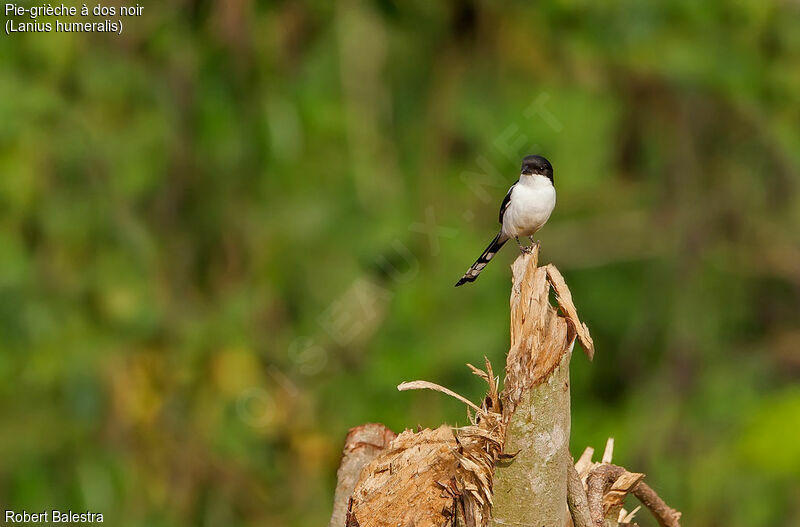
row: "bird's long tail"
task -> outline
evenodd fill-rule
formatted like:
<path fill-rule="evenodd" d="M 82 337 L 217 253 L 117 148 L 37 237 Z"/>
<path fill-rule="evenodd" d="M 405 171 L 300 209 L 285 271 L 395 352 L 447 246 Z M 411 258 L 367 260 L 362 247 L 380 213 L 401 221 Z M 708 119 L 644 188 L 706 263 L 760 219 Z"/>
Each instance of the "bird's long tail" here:
<path fill-rule="evenodd" d="M 462 285 L 467 282 L 471 282 L 475 281 L 480 273 L 508 239 L 508 237 L 503 236 L 501 232 L 496 236 L 485 250 L 472 266 L 467 271 L 459 281 L 454 285 L 457 287 Z"/>

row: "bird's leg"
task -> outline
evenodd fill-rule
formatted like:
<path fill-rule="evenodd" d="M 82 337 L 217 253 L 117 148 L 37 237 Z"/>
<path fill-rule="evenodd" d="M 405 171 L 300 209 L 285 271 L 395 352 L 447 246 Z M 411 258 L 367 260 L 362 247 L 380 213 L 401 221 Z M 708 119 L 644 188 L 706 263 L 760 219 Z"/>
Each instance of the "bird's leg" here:
<path fill-rule="evenodd" d="M 519 239 L 519 237 L 515 237 L 515 239 L 519 247 L 520 251 L 524 254 L 526 254 L 530 252 L 530 248 L 523 246 Z"/>
<path fill-rule="evenodd" d="M 537 249 L 540 245 L 540 243 L 538 240 L 534 240 L 534 239 L 532 235 L 529 235 L 528 237 L 532 243 L 532 245 L 538 246 L 537 247 Z"/>

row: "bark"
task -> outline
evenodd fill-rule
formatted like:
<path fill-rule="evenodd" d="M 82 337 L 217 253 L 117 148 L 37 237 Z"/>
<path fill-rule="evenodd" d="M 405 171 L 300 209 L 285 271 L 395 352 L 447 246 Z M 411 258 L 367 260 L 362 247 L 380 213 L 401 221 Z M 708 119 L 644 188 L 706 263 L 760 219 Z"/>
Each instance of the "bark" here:
<path fill-rule="evenodd" d="M 568 450 L 570 429 L 569 364 L 571 352 L 563 353 L 562 360 L 546 381 L 527 391 L 507 427 L 506 452 L 518 452 L 513 460 L 498 465 L 495 474 L 494 497 L 495 505 L 491 524 L 500 526 L 563 527 L 567 519 L 567 470 L 571 462 Z"/>
<path fill-rule="evenodd" d="M 374 423 L 369 423 L 351 429 L 346 436 L 341 462 L 337 474 L 337 486 L 335 491 L 333 511 L 328 527 L 344 527 L 349 500 L 354 490 L 363 468 L 379 454 L 387 448 L 390 443 L 397 435 L 382 424 Z"/>
<path fill-rule="evenodd" d="M 648 484 L 641 482 L 633 489 L 633 493 L 640 501 L 654 516 L 661 527 L 680 527 L 679 521 L 681 517 L 681 513 L 667 505 Z"/>
<path fill-rule="evenodd" d="M 587 494 L 580 477 L 574 466 L 570 465 L 568 468 L 568 473 L 567 486 L 568 490 L 567 495 L 567 500 L 574 527 L 592 527 L 592 521 L 589 509 Z"/>

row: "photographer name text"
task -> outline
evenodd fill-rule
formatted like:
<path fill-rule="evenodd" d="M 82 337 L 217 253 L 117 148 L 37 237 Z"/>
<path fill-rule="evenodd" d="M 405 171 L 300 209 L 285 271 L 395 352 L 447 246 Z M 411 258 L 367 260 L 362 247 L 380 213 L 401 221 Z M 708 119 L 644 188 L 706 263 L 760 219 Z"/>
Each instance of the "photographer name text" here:
<path fill-rule="evenodd" d="M 104 523 L 103 514 L 89 511 L 82 512 L 64 511 L 53 509 L 52 510 L 32 513 L 27 511 L 23 511 L 5 510 L 4 515 L 5 523 L 9 525 L 14 524 L 60 523 L 62 524 L 79 523 Z"/>

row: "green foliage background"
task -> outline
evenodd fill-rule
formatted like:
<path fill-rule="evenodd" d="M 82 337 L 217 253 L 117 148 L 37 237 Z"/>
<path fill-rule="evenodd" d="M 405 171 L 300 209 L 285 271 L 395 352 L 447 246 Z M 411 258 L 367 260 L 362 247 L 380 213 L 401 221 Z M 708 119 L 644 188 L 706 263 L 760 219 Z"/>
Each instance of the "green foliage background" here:
<path fill-rule="evenodd" d="M 116 526 L 306 526 L 327 524 L 343 436 L 351 425 L 380 420 L 394 429 L 466 422 L 463 405 L 433 393 L 397 393 L 401 380 L 430 379 L 478 401 L 484 387 L 463 365 L 486 357 L 501 366 L 508 343 L 509 245 L 475 284 L 455 290 L 452 285 L 495 234 L 497 207 L 526 153 L 541 152 L 554 163 L 559 204 L 542 233 L 543 259 L 560 267 L 597 345 L 594 364 L 577 354 L 573 363 L 573 454 L 616 437 L 616 461 L 643 473 L 668 502 L 684 512 L 685 526 L 800 526 L 800 88 L 800 6 L 795 2 L 610 1 L 468 2 L 185 0 L 147 4 L 142 18 L 125 20 L 121 37 L 98 34 L 17 34 L 0 38 L 0 499 L 6 510 L 91 509 Z"/>

